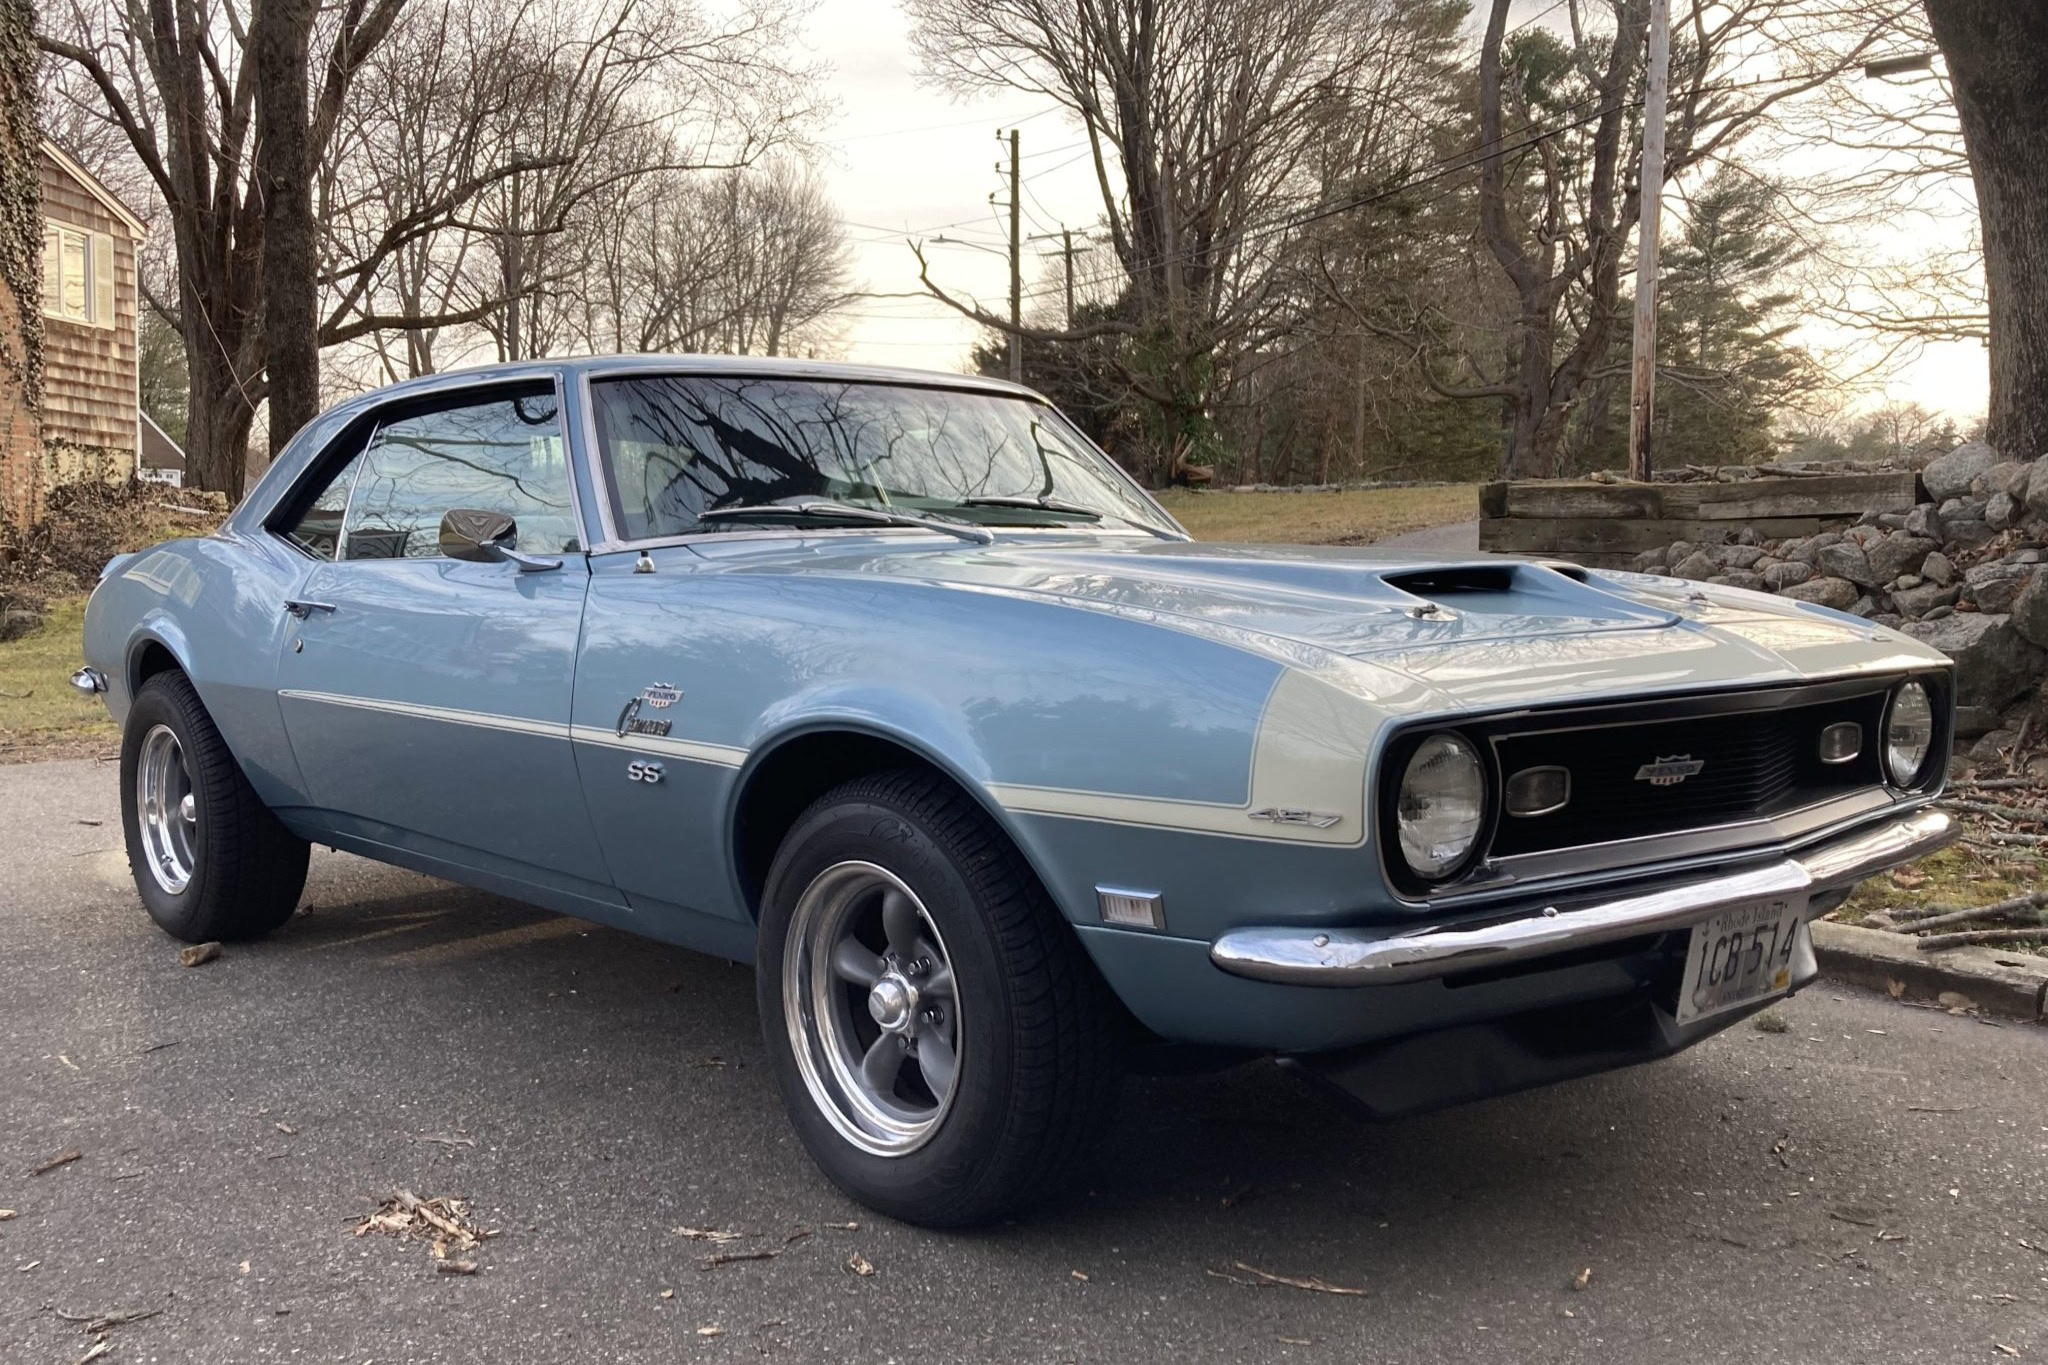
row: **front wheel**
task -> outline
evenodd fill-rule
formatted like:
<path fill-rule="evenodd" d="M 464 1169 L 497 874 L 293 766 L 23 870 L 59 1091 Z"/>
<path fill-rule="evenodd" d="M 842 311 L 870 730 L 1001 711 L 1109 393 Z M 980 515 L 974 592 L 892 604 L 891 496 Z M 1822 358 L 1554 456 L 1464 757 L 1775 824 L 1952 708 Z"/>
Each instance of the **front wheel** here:
<path fill-rule="evenodd" d="M 1104 1127 L 1119 1083 L 1120 1015 L 1072 933 L 1015 849 L 976 805 L 935 775 L 905 770 L 854 780 L 821 798 L 795 823 L 778 852 L 765 887 L 757 980 L 765 1039 L 792 1122 L 813 1159 L 847 1194 L 892 1217 L 932 1226 L 962 1226 L 999 1217 L 1048 1192 Z"/>
<path fill-rule="evenodd" d="M 289 832 L 252 789 L 188 679 L 182 673 L 166 672 L 152 676 L 137 692 L 124 728 L 120 770 L 124 830 L 131 871 L 142 902 L 156 924 L 171 936 L 187 942 L 259 938 L 288 920 L 296 907 L 308 871 L 309 845 Z"/>

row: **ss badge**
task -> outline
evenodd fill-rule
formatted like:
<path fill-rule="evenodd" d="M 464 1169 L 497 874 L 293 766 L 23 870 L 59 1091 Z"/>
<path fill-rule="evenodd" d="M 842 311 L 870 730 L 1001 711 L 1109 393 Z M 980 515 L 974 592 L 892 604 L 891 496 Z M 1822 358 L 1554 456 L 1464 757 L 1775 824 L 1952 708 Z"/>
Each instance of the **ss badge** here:
<path fill-rule="evenodd" d="M 664 775 L 663 766 L 659 762 L 636 760 L 629 763 L 627 773 L 630 781 L 652 784 L 660 782 Z"/>

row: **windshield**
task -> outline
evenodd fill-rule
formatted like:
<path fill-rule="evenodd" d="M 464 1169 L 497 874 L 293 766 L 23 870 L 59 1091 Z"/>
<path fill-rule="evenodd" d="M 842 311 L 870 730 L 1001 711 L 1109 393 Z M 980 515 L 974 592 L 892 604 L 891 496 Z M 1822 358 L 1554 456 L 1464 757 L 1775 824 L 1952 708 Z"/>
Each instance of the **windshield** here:
<path fill-rule="evenodd" d="M 612 509 L 621 538 L 635 540 L 706 531 L 744 529 L 747 519 L 703 513 L 806 497 L 986 526 L 1141 527 L 1177 535 L 1177 528 L 1050 407 L 1021 398 L 938 388 L 742 376 L 664 376 L 600 381 L 592 385 L 598 441 L 611 486 Z"/>

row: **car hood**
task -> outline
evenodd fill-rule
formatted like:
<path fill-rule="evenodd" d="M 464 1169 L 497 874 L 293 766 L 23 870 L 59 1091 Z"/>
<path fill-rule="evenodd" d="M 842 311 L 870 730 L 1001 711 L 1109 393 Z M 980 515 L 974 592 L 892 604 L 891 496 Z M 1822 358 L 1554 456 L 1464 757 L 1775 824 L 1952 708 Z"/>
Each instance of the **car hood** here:
<path fill-rule="evenodd" d="M 1304 647 L 1399 670 L 1465 706 L 1492 708 L 1560 697 L 1755 684 L 1945 664 L 1939 652 L 1859 618 L 1763 593 L 1636 574 L 1585 570 L 1563 562 L 1353 548 L 1066 540 L 1037 542 L 1006 538 L 990 546 L 948 548 L 895 540 L 810 542 L 800 571 L 890 576 L 951 588 L 1027 596 L 1144 619 L 1300 660 Z M 734 544 L 732 558 L 754 558 Z M 724 546 L 706 553 L 727 559 Z"/>

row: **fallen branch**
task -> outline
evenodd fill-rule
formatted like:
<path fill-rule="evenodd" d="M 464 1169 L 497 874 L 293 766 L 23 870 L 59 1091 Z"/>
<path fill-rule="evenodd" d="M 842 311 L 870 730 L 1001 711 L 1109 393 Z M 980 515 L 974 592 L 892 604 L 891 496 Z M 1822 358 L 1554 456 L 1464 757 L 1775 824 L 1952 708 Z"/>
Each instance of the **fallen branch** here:
<path fill-rule="evenodd" d="M 725 1252 L 715 1253 L 699 1260 L 698 1266 L 699 1270 L 708 1270 L 731 1263 L 769 1260 L 781 1255 L 783 1248 L 777 1248 L 751 1251 Z"/>
<path fill-rule="evenodd" d="M 2014 777 L 2001 778 L 1973 779 L 1960 780 L 1952 784 L 1952 789 L 1960 791 L 1981 791 L 2035 789 L 2042 785 L 2037 779 Z"/>
<path fill-rule="evenodd" d="M 1970 843 L 2006 844 L 2031 847 L 2048 846 L 2048 836 L 1995 830 L 1972 830 L 1964 836 L 1964 841 Z"/>
<path fill-rule="evenodd" d="M 2007 820 L 2037 824 L 2048 823 L 2048 809 L 2033 807 L 2018 807 L 1990 801 L 1951 797 L 1943 800 L 1940 804 L 1946 808 L 1993 816 Z"/>
<path fill-rule="evenodd" d="M 2048 904 L 2048 890 L 2025 894 L 2003 901 L 1978 907 L 1929 907 L 1914 911 L 1902 910 L 1892 912 L 1891 917 L 1913 933 L 1986 919 L 2037 911 Z M 2032 922 L 2048 922 L 2037 913 Z"/>
<path fill-rule="evenodd" d="M 1974 945 L 2048 939 L 2048 926 L 2038 926 L 2032 928 L 1988 929 L 1933 935 L 1916 941 L 1920 951 L 1939 951 L 1952 948 Z"/>
<path fill-rule="evenodd" d="M 77 1149 L 67 1149 L 29 1171 L 31 1176 L 38 1176 L 81 1159 L 83 1153 Z"/>
<path fill-rule="evenodd" d="M 1295 1277 L 1264 1271 L 1241 1261 L 1233 1261 L 1233 1268 L 1253 1277 L 1256 1283 L 1291 1287 L 1307 1291 L 1345 1296 L 1364 1296 L 1368 1292 L 1362 1288 L 1335 1285 L 1318 1277 Z M 1216 1277 L 1236 1280 L 1232 1275 L 1211 1271 Z M 1238 1279 L 1237 1283 L 1251 1283 Z"/>
<path fill-rule="evenodd" d="M 96 1335 L 125 1324 L 154 1317 L 162 1312 L 162 1308 L 125 1310 L 104 1310 L 95 1313 L 74 1314 L 58 1308 L 51 1308 L 52 1312 L 58 1317 L 68 1322 L 83 1324 L 83 1331 Z"/>

